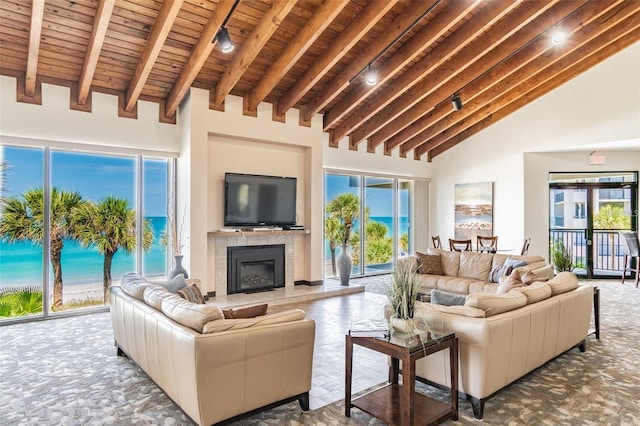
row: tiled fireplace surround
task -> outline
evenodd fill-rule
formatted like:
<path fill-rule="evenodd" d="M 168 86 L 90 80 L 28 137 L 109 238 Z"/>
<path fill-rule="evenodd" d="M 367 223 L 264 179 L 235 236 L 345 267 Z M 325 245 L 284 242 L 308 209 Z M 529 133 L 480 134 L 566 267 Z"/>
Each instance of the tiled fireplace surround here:
<path fill-rule="evenodd" d="M 231 233 L 219 232 L 210 233 L 211 237 L 215 238 L 215 286 L 216 296 L 223 296 L 227 295 L 227 247 L 238 246 L 253 246 L 283 244 L 285 245 L 285 288 L 293 288 L 294 284 L 294 273 L 293 269 L 294 261 L 294 232 L 288 231 L 264 231 L 260 232 L 235 232 Z"/>

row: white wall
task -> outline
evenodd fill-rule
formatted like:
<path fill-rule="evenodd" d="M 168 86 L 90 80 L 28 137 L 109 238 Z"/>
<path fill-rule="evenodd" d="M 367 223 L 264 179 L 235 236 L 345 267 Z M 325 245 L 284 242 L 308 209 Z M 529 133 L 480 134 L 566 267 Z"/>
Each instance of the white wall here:
<path fill-rule="evenodd" d="M 69 144 L 77 144 L 114 147 L 125 149 L 145 150 L 176 155 L 179 151 L 178 126 L 159 122 L 158 104 L 142 101 L 138 101 L 138 119 L 118 117 L 118 100 L 116 96 L 98 93 L 92 93 L 92 112 L 84 112 L 69 109 L 70 101 L 70 89 L 65 87 L 42 84 L 42 105 L 16 102 L 16 79 L 12 77 L 0 76 L 0 140 L 4 143 L 32 143 L 63 147 Z"/>
<path fill-rule="evenodd" d="M 288 114 L 286 123 L 274 122 L 271 118 L 271 105 L 260 104 L 257 118 L 242 115 L 242 98 L 231 96 L 226 100 L 224 112 L 209 109 L 209 91 L 191 88 L 189 99 L 182 106 L 190 109 L 190 134 L 183 136 L 185 164 L 190 163 L 190 184 L 185 186 L 190 195 L 191 219 L 191 241 L 189 265 L 195 276 L 203 277 L 205 288 L 209 291 L 214 291 L 215 275 L 215 239 L 207 237 L 207 232 L 223 228 L 223 182 L 225 172 L 232 172 L 290 176 L 298 178 L 298 194 L 297 207 L 300 223 L 312 232 L 308 235 L 296 235 L 294 243 L 296 253 L 294 265 L 294 280 L 322 280 L 322 138 L 321 117 L 315 117 L 310 127 L 298 126 L 297 110 Z M 195 210 L 201 213 L 198 217 L 194 215 Z"/>
<path fill-rule="evenodd" d="M 550 172 L 567 171 L 576 172 L 621 171 L 633 171 L 640 172 L 640 148 L 635 151 L 614 151 L 606 153 L 607 164 L 598 166 L 588 165 L 588 158 L 591 151 L 528 153 L 524 155 L 524 191 L 527 195 L 524 201 L 524 234 L 532 237 L 532 247 L 541 247 L 543 251 L 548 246 L 549 214 L 550 209 L 549 202 L 548 177 Z M 546 256 L 547 252 L 535 251 Z"/>
<path fill-rule="evenodd" d="M 433 160 L 433 176 L 431 199 L 431 229 L 445 240 L 453 235 L 454 184 L 458 183 L 481 182 L 494 182 L 494 234 L 500 236 L 499 247 L 519 250 L 525 237 L 532 237 L 530 252 L 547 256 L 548 226 L 548 171 L 640 170 L 640 77 L 640 42 L 630 47 L 453 148 Z M 587 161 L 588 153 L 596 148 L 608 157 L 607 166 L 588 166 Z M 627 141 L 625 151 L 619 152 L 619 141 Z M 567 154 L 561 151 L 580 151 Z M 537 151 L 541 154 L 525 154 Z"/>

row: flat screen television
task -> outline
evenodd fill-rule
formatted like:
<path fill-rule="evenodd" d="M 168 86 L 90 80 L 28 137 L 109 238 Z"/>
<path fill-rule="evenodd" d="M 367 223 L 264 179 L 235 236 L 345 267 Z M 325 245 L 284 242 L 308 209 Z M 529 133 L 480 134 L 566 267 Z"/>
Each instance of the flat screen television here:
<path fill-rule="evenodd" d="M 297 179 L 293 177 L 283 177 L 232 173 L 225 173 L 224 221 L 224 226 L 233 227 L 287 226 L 296 224 L 296 199 Z"/>

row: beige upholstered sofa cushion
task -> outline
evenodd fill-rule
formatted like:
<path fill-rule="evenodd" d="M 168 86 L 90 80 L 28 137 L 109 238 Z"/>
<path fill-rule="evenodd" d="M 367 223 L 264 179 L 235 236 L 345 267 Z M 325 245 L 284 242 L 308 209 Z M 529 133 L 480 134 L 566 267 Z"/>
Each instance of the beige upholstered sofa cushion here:
<path fill-rule="evenodd" d="M 527 297 L 521 293 L 510 292 L 510 293 L 498 295 L 499 294 L 472 294 L 468 295 L 464 306 L 481 309 L 485 312 L 486 317 L 492 316 L 519 308 L 527 304 Z"/>
<path fill-rule="evenodd" d="M 478 280 L 489 281 L 489 276 L 492 266 L 493 256 L 482 253 L 467 251 L 460 253 L 460 264 L 458 274 L 459 277 L 473 278 Z"/>
<path fill-rule="evenodd" d="M 446 276 L 450 276 L 457 277 L 460 267 L 460 252 L 456 252 L 448 251 L 440 249 L 432 249 L 428 249 L 428 254 L 440 254 L 441 258 L 442 265 Z"/>
<path fill-rule="evenodd" d="M 163 299 L 173 294 L 164 287 L 157 284 L 150 284 L 145 287 L 143 295 L 144 302 L 148 305 L 159 311 L 163 311 L 161 305 Z"/>
<path fill-rule="evenodd" d="M 468 317 L 477 318 L 482 318 L 486 317 L 484 310 L 476 308 L 465 306 L 452 306 L 440 305 L 424 302 L 418 302 L 416 308 L 417 313 L 436 312 L 446 313 L 456 315 L 460 315 Z"/>
<path fill-rule="evenodd" d="M 553 296 L 570 291 L 578 287 L 578 278 L 574 274 L 570 272 L 565 271 L 557 274 L 552 280 L 548 281 Z"/>
<path fill-rule="evenodd" d="M 206 323 L 203 327 L 202 332 L 204 334 L 219 332 L 223 331 L 243 329 L 260 325 L 274 324 L 300 320 L 304 319 L 306 314 L 303 310 L 297 309 L 293 309 L 251 318 L 225 319 L 217 320 Z"/>
<path fill-rule="evenodd" d="M 520 293 L 525 295 L 527 299 L 527 304 L 532 304 L 551 297 L 552 292 L 551 288 L 547 282 L 536 282 L 524 287 L 520 287 L 512 289 L 509 293 Z"/>
<path fill-rule="evenodd" d="M 185 300 L 176 295 L 172 294 L 162 300 L 161 304 L 162 312 L 168 317 L 177 322 L 198 332 L 202 333 L 204 325 L 210 321 L 219 320 L 224 318 L 223 314 L 220 308 L 212 305 L 206 305 L 193 303 Z"/>
<path fill-rule="evenodd" d="M 129 295 L 143 302 L 143 297 L 144 291 L 150 284 L 149 282 L 139 275 L 135 273 L 128 273 L 122 276 L 120 285 L 123 291 Z"/>

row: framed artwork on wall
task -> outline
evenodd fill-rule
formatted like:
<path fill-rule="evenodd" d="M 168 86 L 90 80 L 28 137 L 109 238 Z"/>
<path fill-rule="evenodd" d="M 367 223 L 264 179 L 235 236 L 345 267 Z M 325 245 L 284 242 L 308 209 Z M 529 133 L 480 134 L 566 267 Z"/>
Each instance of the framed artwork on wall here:
<path fill-rule="evenodd" d="M 469 239 L 475 242 L 477 236 L 493 236 L 493 182 L 485 182 L 483 183 L 475 183 L 455 184 L 454 198 L 455 206 L 454 234 L 456 240 Z"/>

